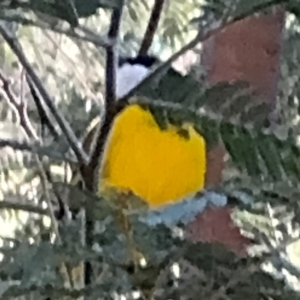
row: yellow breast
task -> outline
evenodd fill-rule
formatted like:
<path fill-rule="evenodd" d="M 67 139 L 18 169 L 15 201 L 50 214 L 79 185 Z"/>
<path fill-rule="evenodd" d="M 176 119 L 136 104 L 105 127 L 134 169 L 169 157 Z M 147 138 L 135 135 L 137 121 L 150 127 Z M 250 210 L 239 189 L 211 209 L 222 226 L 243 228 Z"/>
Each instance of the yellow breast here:
<path fill-rule="evenodd" d="M 203 188 L 206 168 L 206 159 L 205 142 L 203 138 L 196 132 L 192 126 L 187 127 L 189 137 L 184 137 L 178 133 L 178 129 L 174 126 L 169 126 L 167 130 L 161 130 L 150 112 L 141 108 L 139 105 L 130 105 L 119 114 L 116 119 L 108 140 L 104 154 L 103 167 L 100 172 L 99 189 L 102 190 L 109 186 L 117 187 L 119 189 L 132 192 L 146 201 L 152 208 L 176 201 L 194 193 Z"/>

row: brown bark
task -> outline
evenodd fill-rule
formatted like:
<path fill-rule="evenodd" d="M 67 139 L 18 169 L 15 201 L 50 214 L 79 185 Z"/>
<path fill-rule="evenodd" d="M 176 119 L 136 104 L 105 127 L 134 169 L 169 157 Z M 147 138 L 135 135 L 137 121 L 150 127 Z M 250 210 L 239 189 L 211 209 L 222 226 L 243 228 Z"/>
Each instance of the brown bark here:
<path fill-rule="evenodd" d="M 247 81 L 256 93 L 257 97 L 252 101 L 263 101 L 270 104 L 270 110 L 274 107 L 279 74 L 279 63 L 281 48 L 281 40 L 285 17 L 285 13 L 282 8 L 278 8 L 274 13 L 257 17 L 249 17 L 230 26 L 223 32 L 217 35 L 204 43 L 204 51 L 202 61 L 207 73 L 207 81 L 212 84 L 222 81 L 233 82 L 240 80 Z M 240 232 L 234 225 L 230 215 L 231 209 L 227 208 L 209 209 L 197 217 L 195 221 L 190 224 L 189 228 L 193 241 L 220 242 L 224 244 L 233 251 L 240 254 L 244 254 L 246 247 L 250 241 L 243 237 Z M 208 150 L 208 160 L 206 184 L 210 186 L 221 183 L 222 179 L 222 171 L 224 167 L 225 148 L 221 145 L 213 149 Z"/>
<path fill-rule="evenodd" d="M 215 83 L 223 81 L 233 82 L 237 80 L 244 80 L 250 83 L 257 93 L 258 99 L 270 103 L 275 100 L 278 77 L 279 57 L 280 59 L 282 30 L 284 25 L 285 16 L 284 9 L 278 8 L 275 13 L 256 17 L 255 16 L 247 18 L 228 27 L 225 31 L 211 39 L 204 44 L 204 54 L 203 63 L 207 71 L 207 80 L 211 83 Z"/>
<path fill-rule="evenodd" d="M 156 0 L 153 7 L 151 14 L 146 31 L 139 51 L 139 55 L 146 55 L 148 51 L 152 44 L 153 40 L 160 18 L 163 8 L 165 1 L 166 0 Z"/>

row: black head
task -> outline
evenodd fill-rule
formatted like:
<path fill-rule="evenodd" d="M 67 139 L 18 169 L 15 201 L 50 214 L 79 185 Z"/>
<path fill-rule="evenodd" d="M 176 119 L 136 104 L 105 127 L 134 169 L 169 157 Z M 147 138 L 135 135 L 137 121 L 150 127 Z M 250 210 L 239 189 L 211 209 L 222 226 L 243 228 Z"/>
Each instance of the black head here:
<path fill-rule="evenodd" d="M 159 60 L 157 57 L 148 55 L 139 55 L 135 57 L 120 57 L 119 60 L 119 67 L 120 67 L 125 64 L 136 65 L 141 65 L 147 67 L 145 68 L 150 68 L 160 61 Z"/>
<path fill-rule="evenodd" d="M 119 64 L 116 76 L 116 95 L 118 99 L 124 97 L 130 91 L 138 85 L 142 80 L 148 76 L 152 68 L 155 64 L 159 62 L 158 58 L 151 56 L 142 56 L 140 55 L 134 58 L 130 57 L 121 57 L 119 60 Z"/>

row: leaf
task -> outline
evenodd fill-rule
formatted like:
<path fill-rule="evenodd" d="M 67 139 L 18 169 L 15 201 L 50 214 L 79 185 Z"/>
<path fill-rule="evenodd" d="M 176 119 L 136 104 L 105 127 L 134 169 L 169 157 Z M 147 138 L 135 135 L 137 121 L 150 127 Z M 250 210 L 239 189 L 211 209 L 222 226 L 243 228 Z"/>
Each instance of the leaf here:
<path fill-rule="evenodd" d="M 58 284 L 59 280 L 55 274 L 55 268 L 59 266 L 60 261 L 59 257 L 51 244 L 46 243 L 39 245 L 30 245 L 23 242 L 20 246 L 15 249 L 11 250 L 9 257 L 14 259 L 12 261 L 8 260 L 8 254 L 5 261 L 1 263 L 1 272 L 3 277 L 4 274 L 10 278 L 18 278 L 23 284 L 28 286 L 32 284 L 40 285 L 44 283 L 54 284 Z"/>
<path fill-rule="evenodd" d="M 16 285 L 20 282 L 17 281 L 0 281 L 0 296 L 2 296 L 11 286 Z"/>
<path fill-rule="evenodd" d="M 288 2 L 287 6 L 287 10 L 291 13 L 295 15 L 299 20 L 300 16 L 300 11 L 299 4 L 300 4 L 299 0 L 289 0 L 291 1 L 286 1 Z"/>
<path fill-rule="evenodd" d="M 27 11 L 31 11 L 41 13 L 69 22 L 71 25 L 76 27 L 78 24 L 77 16 L 79 18 L 86 18 L 90 16 L 95 14 L 99 8 L 109 9 L 120 8 L 123 4 L 123 0 L 92 0 L 88 1 L 80 0 L 61 0 L 57 1 L 43 0 L 28 0 L 26 1 L 18 2 L 18 1 L 6 4 L 4 2 L 4 8 L 11 9 L 23 9 Z"/>
<path fill-rule="evenodd" d="M 291 137 L 283 141 L 274 133 L 264 133 L 263 126 L 268 122 L 269 106 L 265 104 L 258 104 L 253 100 L 246 83 L 242 82 L 231 84 L 223 82 L 206 89 L 190 75 L 183 76 L 171 69 L 164 74 L 160 74 L 149 82 L 136 94 L 148 97 L 154 100 L 148 100 L 147 105 L 152 111 L 161 128 L 165 128 L 168 122 L 179 127 L 186 122 L 194 124 L 197 129 L 206 139 L 208 148 L 213 147 L 221 138 L 236 167 L 240 172 L 248 174 L 252 179 L 267 180 L 278 182 L 288 179 L 294 181 L 300 179 L 300 165 L 297 158 L 300 152 L 299 148 L 296 144 L 295 138 Z M 162 99 L 157 101 L 154 99 Z"/>

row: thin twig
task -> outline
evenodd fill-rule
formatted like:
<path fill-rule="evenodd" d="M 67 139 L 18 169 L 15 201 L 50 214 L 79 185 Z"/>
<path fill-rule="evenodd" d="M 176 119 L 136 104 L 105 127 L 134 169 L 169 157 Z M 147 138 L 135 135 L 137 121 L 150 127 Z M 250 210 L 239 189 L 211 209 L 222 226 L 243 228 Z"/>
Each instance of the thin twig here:
<path fill-rule="evenodd" d="M 18 58 L 20 62 L 35 85 L 56 121 L 64 134 L 76 156 L 79 162 L 85 164 L 88 162 L 88 157 L 83 150 L 80 142 L 79 142 L 70 126 L 60 113 L 56 108 L 50 96 L 39 78 L 31 66 L 26 57 L 22 48 L 17 39 L 10 35 L 3 25 L 0 25 L 0 33 L 3 37 L 12 50 Z"/>
<path fill-rule="evenodd" d="M 69 65 L 74 71 L 75 75 L 78 80 L 77 81 L 82 87 L 84 90 L 89 92 L 89 96 L 96 100 L 97 96 L 97 95 L 91 91 L 90 87 L 88 85 L 86 77 L 86 71 L 82 70 L 79 70 L 76 60 L 71 58 L 68 54 L 67 51 L 65 51 L 53 37 L 46 31 L 45 30 L 45 35 L 51 42 L 60 53 L 65 57 L 67 61 L 65 62 L 69 64 Z"/>
<path fill-rule="evenodd" d="M 98 44 L 98 47 L 101 43 L 103 46 L 101 46 L 105 48 L 109 47 L 114 46 L 117 41 L 117 39 L 112 37 L 102 37 L 97 33 L 92 30 L 93 29 L 88 28 L 83 25 L 79 25 L 78 28 L 78 30 L 82 31 L 85 35 L 86 36 L 81 36 L 80 34 L 80 37 L 87 37 L 93 44 L 93 41 L 98 41 L 98 43 L 94 43 L 96 45 Z"/>
<path fill-rule="evenodd" d="M 91 159 L 88 165 L 88 167 L 83 169 L 82 172 L 86 188 L 91 191 L 94 191 L 97 187 L 96 179 L 99 177 L 94 175 L 97 167 L 101 168 L 102 156 L 105 144 L 115 115 L 116 97 L 116 81 L 117 55 L 117 49 L 114 45 L 106 48 L 106 91 L 105 112 L 96 141 L 96 145 L 92 152 Z M 109 39 L 117 40 L 122 16 L 123 4 L 120 9 L 115 9 L 112 13 L 110 26 L 108 34 Z M 93 219 L 90 215 L 88 209 L 86 212 L 86 246 L 91 247 L 93 246 L 93 236 L 94 224 Z M 92 283 L 93 268 L 90 262 L 85 262 L 85 284 L 88 285 Z"/>
<path fill-rule="evenodd" d="M 38 137 L 32 125 L 31 124 L 27 114 L 26 106 L 23 98 L 19 98 L 19 102 L 16 96 L 11 90 L 10 81 L 6 77 L 2 70 L 0 70 L 0 80 L 2 81 L 3 89 L 8 100 L 11 105 L 15 110 L 16 114 L 20 117 L 20 125 L 24 130 L 27 138 L 32 139 L 39 143 Z M 47 186 L 45 189 L 45 196 L 48 207 L 49 215 L 51 219 L 52 228 L 59 239 L 58 227 L 55 216 L 54 211 L 48 191 Z M 41 162 L 37 155 L 33 155 L 38 165 L 41 180 L 46 187 L 47 179 Z"/>
<path fill-rule="evenodd" d="M 106 66 L 106 91 L 105 112 L 104 116 L 102 120 L 101 129 L 98 134 L 95 147 L 92 152 L 90 161 L 88 167 L 84 173 L 85 182 L 86 186 L 89 190 L 93 190 L 95 187 L 94 173 L 100 163 L 101 165 L 103 150 L 115 115 L 116 101 L 116 84 L 117 50 L 114 45 L 110 47 L 107 47 Z M 116 40 L 118 39 L 119 28 L 120 26 L 122 14 L 122 9 L 112 11 L 111 23 L 110 28 L 108 34 L 109 39 Z"/>
<path fill-rule="evenodd" d="M 42 135 L 42 139 L 43 139 L 44 132 L 46 126 L 55 140 L 58 140 L 60 135 L 52 121 L 49 117 L 43 105 L 42 101 L 40 97 L 35 89 L 35 87 L 30 78 L 26 75 L 26 80 L 31 93 L 33 99 L 36 105 L 37 109 L 40 119 Z"/>
<path fill-rule="evenodd" d="M 17 210 L 25 211 L 27 212 L 34 213 L 47 216 L 49 215 L 48 209 L 45 209 L 38 206 L 34 205 L 27 204 L 17 203 L 10 201 L 3 200 L 1 201 L 0 202 L 0 210 L 6 209 Z"/>
<path fill-rule="evenodd" d="M 139 51 L 139 55 L 146 55 L 148 51 L 151 46 L 155 33 L 157 29 L 160 18 L 165 1 L 166 0 L 156 0 L 154 5 L 152 11 L 148 24 L 145 35 L 144 36 L 142 44 Z"/>
<path fill-rule="evenodd" d="M 0 69 L 0 80 L 2 81 L 4 94 L 8 100 L 11 106 L 15 111 L 16 115 L 20 118 L 20 125 L 25 132 L 27 138 L 35 140 L 36 144 L 41 147 L 38 137 L 28 117 L 25 103 L 21 93 L 21 96 L 18 101 L 16 96 L 11 90 L 10 82 L 3 73 Z M 48 188 L 44 188 L 45 192 L 46 201 L 48 205 L 48 211 L 50 212 L 49 216 L 50 216 L 53 229 L 57 236 L 59 237 L 57 228 L 57 224 L 55 216 L 50 197 L 48 193 Z M 35 154 L 34 157 L 38 165 L 40 178 L 44 185 L 46 187 L 47 177 L 44 171 L 43 166 L 37 154 Z M 12 146 L 14 141 L 8 141 L 2 140 L 0 143 L 4 146 Z M 25 145 L 19 144 L 17 145 L 15 141 L 14 146 L 18 146 L 21 148 Z M 59 195 L 57 195 L 58 201 L 60 200 Z M 22 87 L 20 92 L 22 93 Z"/>
<path fill-rule="evenodd" d="M 21 141 L 12 140 L 0 139 L 0 148 L 10 147 L 11 148 L 15 150 L 26 151 L 33 153 L 37 155 L 41 158 L 45 156 L 58 161 L 72 163 L 76 163 L 76 161 L 68 156 L 68 155 L 64 156 L 64 155 L 48 147 L 44 147 L 39 144 L 41 143 L 29 143 L 25 141 L 19 142 Z"/>
<path fill-rule="evenodd" d="M 13 92 L 10 87 L 10 81 L 5 75 L 0 68 L 0 81 L 2 82 L 3 96 L 7 98 L 8 102 L 15 111 L 16 114 L 19 118 L 20 126 L 25 132 L 28 138 L 38 141 L 38 137 L 28 117 L 26 110 L 26 105 L 24 101 L 18 101 L 16 96 Z M 0 142 L 0 148 L 5 147 L 10 147 L 16 150 L 26 150 L 31 152 L 39 156 L 47 156 L 56 159 L 69 162 L 74 163 L 75 161 L 69 158 L 63 157 L 61 154 L 41 146 L 39 142 L 37 142 L 34 144 L 29 144 L 25 142 L 21 142 L 1 139 Z"/>
<path fill-rule="evenodd" d="M 116 79 L 117 57 L 117 50 L 115 46 L 107 47 L 106 54 L 106 108 L 108 111 L 110 106 L 114 106 L 116 99 Z M 122 10 L 113 10 L 111 18 L 111 22 L 108 34 L 108 37 L 112 39 L 117 39 L 121 22 Z"/>
<path fill-rule="evenodd" d="M 98 47 L 102 47 L 105 48 L 112 45 L 115 41 L 102 37 L 98 34 L 94 32 L 90 29 L 88 29 L 80 25 L 77 30 L 69 27 L 66 29 L 61 28 L 61 26 L 57 25 L 53 25 L 49 23 L 42 22 L 38 20 L 35 21 L 25 17 L 16 15 L 14 16 L 4 16 L 0 14 L 0 19 L 9 22 L 15 22 L 24 26 L 30 26 L 39 28 L 45 30 L 49 30 L 61 34 L 65 35 L 71 38 L 88 42 L 93 44 Z M 85 34 L 83 35 L 77 32 L 79 30 Z"/>
<path fill-rule="evenodd" d="M 197 34 L 197 36 L 175 53 L 167 60 L 161 64 L 157 67 L 142 81 L 126 95 L 118 101 L 118 107 L 116 113 L 120 112 L 128 103 L 128 99 L 134 95 L 136 91 L 144 87 L 159 75 L 165 72 L 170 68 L 171 64 L 189 50 L 193 48 L 199 44 L 218 34 L 219 34 L 223 31 L 229 26 L 249 16 L 258 11 L 262 10 L 271 6 L 282 2 L 282 0 L 270 0 L 264 3 L 260 3 L 251 8 L 247 11 L 241 13 L 233 18 L 224 20 L 218 28 L 215 28 L 208 31 L 203 30 Z"/>
<path fill-rule="evenodd" d="M 44 189 L 44 192 L 48 210 L 49 214 L 51 220 L 52 228 L 56 236 L 58 242 L 61 243 L 61 237 L 59 233 L 58 224 L 55 214 L 54 208 L 51 201 L 50 192 L 49 194 L 50 186 L 50 182 L 48 181 L 46 173 L 40 160 L 37 156 L 36 158 L 37 164 L 38 164 L 41 182 Z M 59 197 L 60 204 L 61 206 L 61 200 Z"/>
<path fill-rule="evenodd" d="M 37 163 L 40 179 L 42 184 L 44 188 L 45 199 L 47 204 L 47 208 L 45 211 L 41 211 L 38 207 L 31 206 L 27 204 L 26 205 L 19 203 L 13 203 L 5 201 L 0 201 L 0 208 L 5 209 L 17 209 L 31 211 L 35 213 L 41 213 L 49 216 L 51 223 L 52 229 L 56 236 L 58 243 L 62 243 L 58 228 L 58 224 L 55 215 L 54 209 L 51 200 L 49 190 L 49 182 L 45 171 L 42 163 L 38 156 L 39 155 L 33 155 Z M 10 82 L 2 72 L 0 72 L 0 80 L 2 80 L 3 85 L 3 89 L 8 100 L 12 107 L 14 107 L 16 113 L 23 122 L 20 121 L 20 125 L 24 130 L 28 139 L 34 139 L 36 143 L 40 142 L 37 135 L 32 127 L 29 119 L 27 113 L 24 100 L 21 96 L 19 102 L 13 92 L 11 91 Z M 60 195 L 57 195 L 57 198 L 61 206 L 62 199 L 60 199 Z M 72 281 L 68 278 L 70 283 Z M 55 189 L 54 191 L 55 195 L 56 193 Z"/>
<path fill-rule="evenodd" d="M 38 137 L 35 131 L 28 118 L 28 116 L 26 112 L 26 106 L 24 102 L 22 101 L 18 101 L 16 96 L 13 92 L 10 87 L 10 81 L 5 75 L 1 69 L 0 70 L 0 80 L 2 83 L 3 95 L 7 98 L 8 102 L 15 111 L 17 116 L 19 117 L 19 121 L 22 128 L 30 139 L 38 140 Z"/>

